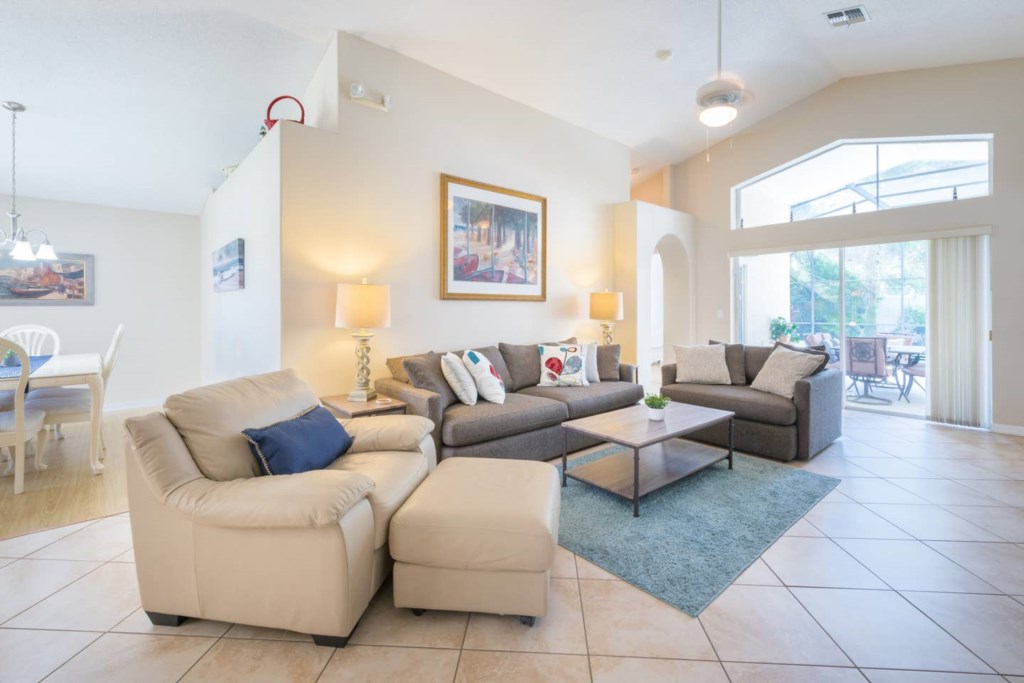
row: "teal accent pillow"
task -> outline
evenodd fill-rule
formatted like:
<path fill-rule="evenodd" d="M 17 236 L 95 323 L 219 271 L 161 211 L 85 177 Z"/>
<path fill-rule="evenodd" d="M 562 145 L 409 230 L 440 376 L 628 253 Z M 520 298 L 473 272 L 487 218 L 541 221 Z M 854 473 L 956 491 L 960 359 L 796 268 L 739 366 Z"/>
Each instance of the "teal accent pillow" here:
<path fill-rule="evenodd" d="M 261 428 L 245 429 L 242 433 L 249 443 L 250 448 L 263 473 L 267 475 L 292 474 L 325 468 L 349 449 L 354 441 L 334 416 L 324 406 L 317 406 L 294 418 Z"/>

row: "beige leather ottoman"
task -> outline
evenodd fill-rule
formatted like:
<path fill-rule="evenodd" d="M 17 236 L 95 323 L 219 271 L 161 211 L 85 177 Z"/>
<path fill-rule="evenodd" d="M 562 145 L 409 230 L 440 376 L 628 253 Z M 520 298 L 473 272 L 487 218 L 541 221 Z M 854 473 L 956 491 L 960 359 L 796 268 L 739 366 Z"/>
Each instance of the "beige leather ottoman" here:
<path fill-rule="evenodd" d="M 394 561 L 393 580 L 395 607 L 411 607 L 417 615 L 426 609 L 466 611 L 518 615 L 529 625 L 546 614 L 550 573 L 556 551 L 560 508 L 560 487 L 556 469 L 550 464 L 533 461 L 456 457 L 443 460 L 394 515 L 390 523 L 389 546 Z"/>

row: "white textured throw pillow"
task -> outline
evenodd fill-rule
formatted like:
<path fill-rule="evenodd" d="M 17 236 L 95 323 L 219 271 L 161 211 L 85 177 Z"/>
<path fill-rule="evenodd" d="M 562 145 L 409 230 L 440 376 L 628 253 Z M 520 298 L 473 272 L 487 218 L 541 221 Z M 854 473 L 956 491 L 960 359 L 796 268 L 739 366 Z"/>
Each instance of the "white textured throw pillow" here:
<path fill-rule="evenodd" d="M 480 397 L 494 403 L 503 404 L 506 397 L 505 386 L 493 364 L 481 353 L 468 349 L 464 354 L 462 360 L 465 366 L 473 377 Z"/>
<path fill-rule="evenodd" d="M 697 345 L 693 346 L 673 345 L 677 363 L 676 374 L 676 381 L 680 383 L 709 384 L 731 384 L 731 379 L 725 356 L 725 344 L 715 344 L 713 345 Z"/>
<path fill-rule="evenodd" d="M 441 366 L 443 375 L 461 403 L 468 405 L 475 405 L 478 400 L 478 390 L 474 379 L 460 357 L 454 353 L 450 352 L 441 357 Z"/>
<path fill-rule="evenodd" d="M 750 385 L 752 389 L 775 394 L 792 399 L 794 395 L 795 383 L 800 380 L 812 374 L 820 368 L 822 359 L 819 355 L 797 352 L 778 345 L 770 355 L 764 365 Z"/>
<path fill-rule="evenodd" d="M 598 383 L 601 381 L 597 362 L 597 354 L 598 342 L 584 343 L 584 361 L 585 371 L 584 375 L 587 383 Z"/>

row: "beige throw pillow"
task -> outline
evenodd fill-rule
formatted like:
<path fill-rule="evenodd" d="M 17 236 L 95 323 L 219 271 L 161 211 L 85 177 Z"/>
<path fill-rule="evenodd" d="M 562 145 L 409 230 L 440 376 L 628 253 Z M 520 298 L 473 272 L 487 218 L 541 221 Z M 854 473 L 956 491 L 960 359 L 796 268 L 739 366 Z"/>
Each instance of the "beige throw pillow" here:
<path fill-rule="evenodd" d="M 750 385 L 752 389 L 775 394 L 793 399 L 796 382 L 815 373 L 821 365 L 821 357 L 817 354 L 810 354 L 790 350 L 779 345 L 772 351 L 764 365 Z"/>
<path fill-rule="evenodd" d="M 714 345 L 698 345 L 692 346 L 674 345 L 677 365 L 676 378 L 677 383 L 712 384 L 732 384 L 725 354 L 726 347 L 723 343 Z"/>

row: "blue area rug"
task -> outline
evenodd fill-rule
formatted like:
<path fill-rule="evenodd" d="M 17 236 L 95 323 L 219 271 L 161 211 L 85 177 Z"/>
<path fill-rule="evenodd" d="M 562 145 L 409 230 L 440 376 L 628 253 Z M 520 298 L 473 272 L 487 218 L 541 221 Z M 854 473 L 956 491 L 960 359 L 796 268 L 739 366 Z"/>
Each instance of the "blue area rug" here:
<path fill-rule="evenodd" d="M 724 461 L 640 499 L 640 518 L 632 517 L 632 502 L 570 478 L 562 491 L 559 541 L 562 546 L 691 616 L 696 616 L 776 540 L 839 483 L 839 479 L 806 472 L 750 456 L 736 455 L 732 472 Z M 578 465 L 625 450 L 615 445 L 569 462 L 569 470 Z"/>

